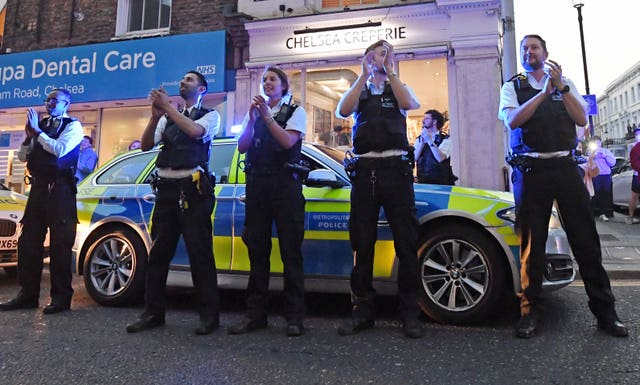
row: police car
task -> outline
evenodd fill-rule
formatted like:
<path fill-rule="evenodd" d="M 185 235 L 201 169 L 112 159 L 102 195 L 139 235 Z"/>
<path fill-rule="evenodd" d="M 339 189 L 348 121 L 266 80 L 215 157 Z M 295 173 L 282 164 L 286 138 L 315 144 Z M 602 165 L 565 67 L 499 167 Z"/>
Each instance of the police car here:
<path fill-rule="evenodd" d="M 27 197 L 9 190 L 4 185 L 0 184 L 0 265 L 8 275 L 15 276 L 17 272 L 17 243 L 20 232 L 21 226 L 19 222 L 22 217 L 26 203 Z"/>
<path fill-rule="evenodd" d="M 415 184 L 417 214 L 420 225 L 420 244 L 418 254 L 422 287 L 421 308 L 433 319 L 443 323 L 464 324 L 480 321 L 492 310 L 505 292 L 516 293 L 520 287 L 517 237 L 514 231 L 514 207 L 512 194 L 471 188 Z M 151 244 L 150 219 L 155 197 L 149 184 L 158 151 L 141 152 L 136 150 L 117 157 L 96 171 L 79 185 L 78 202 L 79 227 L 74 249 L 76 271 L 83 275 L 86 288 L 93 299 L 102 305 L 113 306 L 132 304 L 141 300 L 145 285 L 145 265 Z M 303 245 L 306 291 L 350 293 L 349 278 L 354 263 L 348 232 L 351 185 L 342 165 L 344 153 L 318 144 L 303 143 L 302 152 L 311 169 L 304 190 L 306 200 L 305 237 Z M 243 156 L 238 153 L 234 139 L 215 139 L 212 145 L 210 167 L 216 176 L 216 204 L 213 215 L 214 250 L 220 288 L 246 289 L 250 266 L 247 249 L 241 239 L 245 213 L 245 176 L 242 169 Z M 556 290 L 571 283 L 575 274 L 566 237 L 555 215 L 550 222 L 544 287 Z M 382 209 L 379 216 L 374 273 L 374 287 L 380 294 L 394 294 L 397 289 L 396 279 L 398 266 L 389 225 Z M 168 285 L 192 286 L 186 250 L 181 240 L 171 266 Z M 278 240 L 274 228 L 272 237 L 273 247 L 271 258 L 271 289 L 281 289 L 283 267 L 279 254 Z"/>

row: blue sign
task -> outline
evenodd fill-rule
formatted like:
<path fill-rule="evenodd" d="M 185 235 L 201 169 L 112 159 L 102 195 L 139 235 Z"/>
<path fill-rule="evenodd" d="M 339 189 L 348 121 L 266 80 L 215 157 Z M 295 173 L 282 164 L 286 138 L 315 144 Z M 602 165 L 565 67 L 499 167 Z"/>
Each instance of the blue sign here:
<path fill-rule="evenodd" d="M 596 95 L 592 94 L 588 94 L 586 95 L 582 95 L 585 101 L 589 104 L 588 115 L 597 115 L 598 113 Z"/>
<path fill-rule="evenodd" d="M 179 95 L 179 82 L 187 71 L 194 69 L 202 73 L 209 83 L 208 93 L 225 92 L 225 50 L 226 36 L 225 31 L 210 32 L 114 42 L 12 54 L 0 55 L 0 108 L 5 108 L 40 105 L 52 88 L 66 88 L 72 95 L 72 102 L 104 101 L 147 97 L 151 88 L 164 87 L 170 95 Z"/>

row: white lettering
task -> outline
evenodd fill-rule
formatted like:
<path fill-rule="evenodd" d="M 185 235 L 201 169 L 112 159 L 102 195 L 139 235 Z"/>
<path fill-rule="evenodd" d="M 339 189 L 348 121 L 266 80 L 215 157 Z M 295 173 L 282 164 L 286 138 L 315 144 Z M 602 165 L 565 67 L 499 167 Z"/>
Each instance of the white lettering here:
<path fill-rule="evenodd" d="M 25 69 L 23 65 L 19 65 L 15 67 L 15 68 L 11 66 L 3 67 L 0 73 L 2 80 L 2 85 L 4 85 L 8 82 L 12 80 L 20 80 L 24 78 Z"/>
<path fill-rule="evenodd" d="M 146 52 L 142 53 L 138 52 L 131 54 L 126 53 L 122 54 L 118 51 L 109 51 L 105 56 L 103 63 L 106 70 L 111 72 L 119 70 L 132 70 L 141 67 L 150 68 L 155 65 L 155 54 L 152 52 Z"/>

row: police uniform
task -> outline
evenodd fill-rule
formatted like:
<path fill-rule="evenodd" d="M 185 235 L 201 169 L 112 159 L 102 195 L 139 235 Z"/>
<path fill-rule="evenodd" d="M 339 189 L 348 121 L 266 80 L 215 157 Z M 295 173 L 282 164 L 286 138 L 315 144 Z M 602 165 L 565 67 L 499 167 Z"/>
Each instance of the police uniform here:
<path fill-rule="evenodd" d="M 417 173 L 418 183 L 422 183 L 446 185 L 454 185 L 455 181 L 450 163 L 450 157 L 447 156 L 447 158 L 441 162 L 437 160 L 428 144 L 426 144 L 423 148 L 421 153 L 417 161 Z M 441 133 L 436 133 L 433 143 L 436 147 L 440 147 L 443 142 L 449 140 L 449 136 Z"/>
<path fill-rule="evenodd" d="M 51 304 L 63 309 L 68 309 L 73 295 L 71 266 L 72 260 L 72 247 L 75 240 L 77 220 L 75 171 L 78 160 L 82 130 L 81 124 L 74 118 L 66 116 L 59 118 L 50 118 L 42 120 L 39 124 L 42 133 L 27 146 L 22 146 L 19 156 L 22 161 L 26 156 L 27 166 L 30 176 L 26 178 L 31 188 L 22 221 L 23 228 L 18 243 L 18 277 L 21 288 L 20 298 L 37 301 L 40 291 L 40 285 L 43 263 L 43 245 L 48 227 L 50 232 L 50 243 L 49 247 L 51 290 Z M 51 148 L 51 141 L 56 141 L 58 145 L 62 144 L 62 149 L 58 157 Z"/>
<path fill-rule="evenodd" d="M 409 149 L 406 127 L 406 119 L 388 82 L 380 90 L 368 81 L 366 89 L 361 92 L 355 116 L 353 135 L 354 152 L 357 157 L 355 173 L 352 177 L 351 208 L 349 227 L 351 246 L 355 253 L 355 264 L 351 274 L 351 284 L 353 307 L 353 318 L 357 324 L 373 320 L 375 291 L 372 286 L 374 254 L 380 208 L 383 207 L 393 235 L 395 249 L 399 264 L 397 281 L 399 289 L 401 317 L 405 322 L 417 319 L 418 314 L 419 270 L 417 255 L 418 228 L 413 185 L 413 155 L 408 153 Z"/>
<path fill-rule="evenodd" d="M 563 224 L 589 298 L 589 307 L 602 325 L 609 325 L 617 320 L 614 304 L 615 300 L 611 290 L 609 279 L 602 265 L 601 246 L 591 209 L 589 196 L 572 155 L 572 151 L 577 145 L 576 128 L 565 107 L 560 93 L 556 91 L 542 102 L 530 119 L 520 126 L 511 130 L 511 149 L 520 163 L 513 168 L 512 178 L 516 209 L 516 225 L 520 240 L 521 280 L 522 289 L 520 293 L 522 316 L 529 314 L 534 310 L 541 292 L 543 275 L 545 267 L 545 254 L 549 220 L 554 199 L 563 220 Z M 540 84 L 530 74 L 517 76 L 502 87 L 500 108 L 501 118 L 506 121 L 506 110 L 523 104 L 540 92 L 544 84 L 544 78 Z M 572 83 L 567 79 L 563 79 L 578 100 L 583 100 Z"/>
<path fill-rule="evenodd" d="M 246 212 L 244 241 L 248 248 L 250 263 L 250 272 L 247 290 L 247 319 L 266 326 L 268 288 L 269 284 L 272 225 L 275 221 L 281 257 L 284 265 L 284 293 L 285 299 L 284 314 L 288 324 L 302 326 L 305 311 L 303 259 L 301 248 L 304 235 L 305 200 L 302 193 L 302 180 L 304 175 L 298 171 L 292 170 L 291 165 L 298 165 L 301 158 L 301 139 L 288 149 L 282 148 L 273 137 L 263 119 L 258 119 L 254 126 L 254 134 L 246 158 Z M 303 134 L 306 127 L 306 115 L 302 107 L 283 103 L 282 98 L 276 106 L 272 108 L 273 118 L 283 129 L 297 130 Z M 248 120 L 248 114 L 245 118 L 245 127 Z"/>
<path fill-rule="evenodd" d="M 219 315 L 219 299 L 215 261 L 213 255 L 212 223 L 211 218 L 215 201 L 213 186 L 214 182 L 210 177 L 208 170 L 209 153 L 212 139 L 216 132 L 210 132 L 209 127 L 215 125 L 216 131 L 219 119 L 217 112 L 202 108 L 193 107 L 190 111 L 186 110 L 184 114 L 194 121 L 205 120 L 200 123 L 206 129 L 202 138 L 194 139 L 186 135 L 170 118 L 162 117 L 158 124 L 155 134 L 155 141 L 164 143 L 156 161 L 159 178 L 154 183 L 157 192 L 152 218 L 151 234 L 153 242 L 149 255 L 147 270 L 145 315 L 156 315 L 164 320 L 166 306 L 165 295 L 166 281 L 170 263 L 174 256 L 179 236 L 183 235 L 190 263 L 190 269 L 198 301 L 197 307 L 202 323 L 217 323 Z"/>

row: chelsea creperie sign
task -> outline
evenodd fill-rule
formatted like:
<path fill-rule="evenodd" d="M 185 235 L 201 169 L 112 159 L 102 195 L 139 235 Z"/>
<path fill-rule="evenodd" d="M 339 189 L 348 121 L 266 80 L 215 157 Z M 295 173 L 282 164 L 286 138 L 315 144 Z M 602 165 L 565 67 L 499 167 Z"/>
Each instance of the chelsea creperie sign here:
<path fill-rule="evenodd" d="M 207 78 L 210 92 L 225 92 L 225 45 L 226 35 L 224 30 L 204 33 L 125 41 L 4 55 L 0 55 L 0 108 L 38 105 L 53 88 L 63 88 L 72 93 L 72 102 L 116 100 L 146 97 L 151 88 L 163 86 L 170 95 L 178 95 L 178 82 L 186 71 L 193 69 L 200 71 Z"/>
<path fill-rule="evenodd" d="M 307 49 L 318 50 L 329 50 L 348 47 L 357 48 L 365 47 L 380 40 L 386 40 L 390 42 L 406 39 L 407 35 L 406 27 L 403 26 L 399 27 L 388 27 L 348 29 L 310 33 L 306 33 L 302 30 L 303 33 L 288 37 L 285 42 L 285 45 L 288 50 L 303 50 Z"/>

